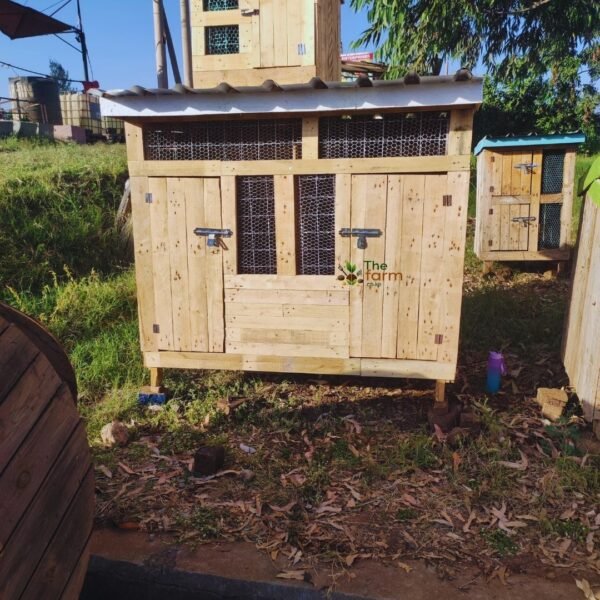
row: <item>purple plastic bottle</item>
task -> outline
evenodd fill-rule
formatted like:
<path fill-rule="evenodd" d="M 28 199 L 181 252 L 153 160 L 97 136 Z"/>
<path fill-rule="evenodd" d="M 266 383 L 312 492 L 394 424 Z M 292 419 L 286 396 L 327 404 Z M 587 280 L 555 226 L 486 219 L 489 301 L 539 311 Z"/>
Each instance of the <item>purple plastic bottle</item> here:
<path fill-rule="evenodd" d="M 490 351 L 487 366 L 487 376 L 486 391 L 491 394 L 497 393 L 500 389 L 501 381 L 501 377 L 507 374 L 507 372 L 503 354 L 499 352 Z"/>

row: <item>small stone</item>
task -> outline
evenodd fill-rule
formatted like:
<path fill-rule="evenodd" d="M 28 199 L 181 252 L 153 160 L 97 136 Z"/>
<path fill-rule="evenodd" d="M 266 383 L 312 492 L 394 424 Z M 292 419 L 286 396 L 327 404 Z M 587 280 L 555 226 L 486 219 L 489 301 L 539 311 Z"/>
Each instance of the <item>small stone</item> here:
<path fill-rule="evenodd" d="M 560 389 L 546 388 L 539 388 L 537 391 L 536 403 L 541 406 L 543 416 L 551 421 L 555 421 L 561 417 L 565 407 L 568 402 L 568 397 L 566 392 Z"/>
<path fill-rule="evenodd" d="M 214 475 L 224 466 L 225 450 L 223 446 L 203 446 L 198 449 L 194 456 L 193 467 L 192 469 L 193 473 L 204 477 Z"/>
<path fill-rule="evenodd" d="M 129 440 L 129 432 L 126 426 L 122 423 L 116 420 L 104 426 L 101 431 L 101 439 L 103 444 L 107 447 L 126 446 Z"/>
<path fill-rule="evenodd" d="M 445 433 L 449 432 L 457 425 L 460 414 L 462 408 L 460 404 L 456 404 L 448 407 L 447 410 L 441 410 L 441 406 L 434 405 L 428 412 L 428 418 L 429 424 L 432 430 L 434 429 L 434 425 L 436 425 Z M 440 405 L 443 403 L 435 403 Z"/>
<path fill-rule="evenodd" d="M 239 476 L 243 481 L 247 483 L 250 482 L 255 479 L 255 474 L 252 470 L 244 469 L 240 471 Z"/>

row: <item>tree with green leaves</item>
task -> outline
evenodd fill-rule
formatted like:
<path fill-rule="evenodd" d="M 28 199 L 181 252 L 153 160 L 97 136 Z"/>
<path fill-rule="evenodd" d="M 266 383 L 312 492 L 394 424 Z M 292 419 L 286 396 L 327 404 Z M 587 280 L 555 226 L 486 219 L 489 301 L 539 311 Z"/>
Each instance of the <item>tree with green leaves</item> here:
<path fill-rule="evenodd" d="M 410 71 L 439 75 L 444 61 L 453 61 L 472 69 L 482 63 L 489 75 L 482 119 L 488 109 L 488 121 L 502 127 L 508 119 L 510 127 L 503 132 L 525 133 L 534 130 L 541 132 L 556 130 L 582 129 L 591 137 L 597 136 L 598 117 L 595 112 L 600 98 L 597 87 L 600 71 L 600 3 L 589 0 L 401 0 L 351 0 L 351 6 L 357 10 L 366 9 L 370 25 L 355 43 L 357 47 L 373 43 L 377 48 L 376 57 L 389 64 L 388 77 L 399 77 Z M 506 119 L 498 121 L 498 112 L 504 112 Z"/>
<path fill-rule="evenodd" d="M 69 73 L 60 63 L 56 61 L 51 59 L 49 62 L 50 77 L 56 80 L 58 84 L 60 92 L 72 93 L 76 91 L 74 87 L 71 84 Z"/>

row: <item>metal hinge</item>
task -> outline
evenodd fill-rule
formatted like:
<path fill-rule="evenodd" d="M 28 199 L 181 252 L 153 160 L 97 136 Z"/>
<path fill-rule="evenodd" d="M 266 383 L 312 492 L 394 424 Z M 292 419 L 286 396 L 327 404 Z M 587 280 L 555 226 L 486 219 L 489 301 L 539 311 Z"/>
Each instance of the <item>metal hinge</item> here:
<path fill-rule="evenodd" d="M 245 17 L 249 17 L 253 16 L 258 15 L 260 14 L 260 10 L 257 8 L 255 9 L 250 8 L 246 9 L 242 9 L 241 11 L 241 15 Z"/>
<path fill-rule="evenodd" d="M 145 202 L 149 204 L 152 203 L 153 203 L 153 194 L 151 193 L 146 193 L 145 196 Z"/>
<path fill-rule="evenodd" d="M 489 210 L 489 215 L 493 215 L 494 214 L 494 210 L 495 209 L 491 208 Z"/>
<path fill-rule="evenodd" d="M 495 161 L 495 157 L 493 156 L 490 157 L 490 162 L 494 163 Z"/>
<path fill-rule="evenodd" d="M 160 333 L 160 328 L 159 324 L 153 324 L 153 333 L 156 334 Z"/>
<path fill-rule="evenodd" d="M 435 337 L 435 344 L 437 345 L 441 345 L 443 342 L 444 336 L 441 334 L 436 334 Z"/>
<path fill-rule="evenodd" d="M 488 240 L 488 246 L 491 247 L 493 246 L 493 240 Z"/>
<path fill-rule="evenodd" d="M 452 195 L 444 195 L 443 198 L 443 206 L 447 207 L 452 206 Z"/>
<path fill-rule="evenodd" d="M 490 186 L 489 190 L 492 194 L 495 190 L 495 187 L 494 186 Z"/>

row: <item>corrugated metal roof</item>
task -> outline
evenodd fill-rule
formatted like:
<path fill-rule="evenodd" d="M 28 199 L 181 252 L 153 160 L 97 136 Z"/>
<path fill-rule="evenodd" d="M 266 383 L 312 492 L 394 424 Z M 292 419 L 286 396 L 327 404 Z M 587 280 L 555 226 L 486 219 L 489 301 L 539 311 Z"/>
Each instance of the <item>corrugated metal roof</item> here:
<path fill-rule="evenodd" d="M 101 92 L 102 97 L 109 99 L 114 98 L 153 96 L 246 94 L 297 92 L 311 90 L 328 90 L 362 88 L 403 88 L 410 85 L 446 84 L 454 84 L 462 82 L 482 82 L 482 78 L 473 76 L 469 70 L 461 69 L 453 75 L 443 76 L 422 76 L 412 73 L 399 80 L 373 80 L 367 77 L 360 77 L 354 82 L 326 82 L 316 77 L 304 84 L 296 84 L 280 85 L 272 80 L 266 80 L 261 86 L 245 86 L 235 87 L 225 82 L 213 88 L 194 89 L 180 84 L 170 89 L 149 89 L 137 85 L 125 90 L 116 90 Z"/>
<path fill-rule="evenodd" d="M 538 135 L 520 136 L 509 136 L 498 138 L 492 138 L 484 137 L 477 145 L 474 150 L 475 155 L 478 155 L 482 150 L 490 148 L 503 148 L 520 147 L 543 146 L 576 145 L 584 143 L 586 138 L 584 134 L 578 132 L 574 133 Z"/>

